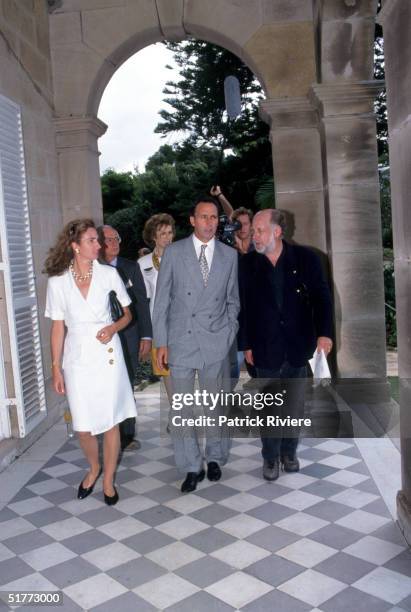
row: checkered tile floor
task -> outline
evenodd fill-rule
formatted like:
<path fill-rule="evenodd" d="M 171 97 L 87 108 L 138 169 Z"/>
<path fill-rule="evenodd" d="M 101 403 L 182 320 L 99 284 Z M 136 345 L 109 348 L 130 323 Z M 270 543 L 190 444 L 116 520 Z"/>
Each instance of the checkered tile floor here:
<path fill-rule="evenodd" d="M 282 474 L 276 483 L 265 482 L 261 476 L 260 440 L 241 439 L 233 442 L 231 458 L 219 483 L 202 482 L 194 494 L 180 495 L 181 478 L 175 469 L 170 439 L 159 437 L 158 395 L 145 393 L 140 396 L 139 436 L 143 449 L 123 455 L 116 479 L 121 500 L 113 509 L 104 505 L 100 481 L 91 497 L 78 502 L 75 491 L 87 467 L 75 440 L 68 440 L 0 513 L 0 590 L 64 590 L 64 604 L 55 610 L 132 611 L 166 610 L 170 612 L 242 610 L 246 611 L 333 612 L 352 610 L 377 612 L 411 610 L 411 553 L 391 517 L 353 440 L 302 439 L 299 454 L 302 470 L 296 474 Z"/>

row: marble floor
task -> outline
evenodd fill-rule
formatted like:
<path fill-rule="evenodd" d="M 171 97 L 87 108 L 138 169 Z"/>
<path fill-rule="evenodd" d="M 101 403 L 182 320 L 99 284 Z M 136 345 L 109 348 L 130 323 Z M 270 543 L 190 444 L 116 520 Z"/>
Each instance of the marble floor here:
<path fill-rule="evenodd" d="M 399 454 L 389 440 L 302 439 L 299 449 L 301 471 L 295 474 L 282 474 L 274 484 L 261 478 L 260 441 L 248 438 L 234 440 L 230 459 L 218 484 L 204 480 L 193 494 L 180 494 L 181 477 L 175 469 L 170 438 L 159 435 L 159 393 L 151 388 L 138 394 L 140 451 L 123 454 L 116 479 L 121 501 L 114 507 L 104 505 L 100 479 L 92 496 L 78 502 L 75 492 L 85 472 L 85 461 L 75 439 L 66 439 L 64 423 L 59 423 L 19 459 L 0 474 L 0 591 L 32 590 L 63 591 L 63 605 L 54 608 L 59 611 L 92 610 L 96 612 L 165 610 L 169 612 L 216 611 L 336 612 L 349 610 L 378 612 L 411 611 L 411 553 L 393 518 L 395 493 L 399 469 Z M 0 601 L 0 610 L 10 609 Z"/>

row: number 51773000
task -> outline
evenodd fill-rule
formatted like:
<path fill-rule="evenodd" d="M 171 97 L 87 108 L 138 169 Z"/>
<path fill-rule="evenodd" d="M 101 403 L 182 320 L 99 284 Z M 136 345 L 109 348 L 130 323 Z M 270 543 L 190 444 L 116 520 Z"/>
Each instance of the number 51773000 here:
<path fill-rule="evenodd" d="M 63 602 L 63 593 L 60 591 L 50 592 L 52 591 L 35 591 L 31 592 L 27 591 L 22 591 L 4 592 L 0 592 L 0 599 L 10 605 L 17 605 L 19 606 L 32 604 L 39 605 L 61 605 Z"/>

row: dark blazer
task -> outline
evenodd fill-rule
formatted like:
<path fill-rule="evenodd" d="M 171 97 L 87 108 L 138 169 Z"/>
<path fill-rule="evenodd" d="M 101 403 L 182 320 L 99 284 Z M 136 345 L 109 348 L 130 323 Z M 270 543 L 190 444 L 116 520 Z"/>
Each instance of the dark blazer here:
<path fill-rule="evenodd" d="M 118 257 L 116 267 L 125 285 L 129 295 L 132 300 L 130 307 L 133 317 L 133 319 L 127 327 L 119 333 L 123 348 L 124 355 L 129 375 L 134 378 L 135 371 L 138 363 L 139 343 L 141 337 L 152 338 L 152 327 L 148 301 L 144 282 L 140 268 L 136 262 L 126 259 L 122 257 Z"/>
<path fill-rule="evenodd" d="M 240 326 L 238 337 L 239 350 L 252 349 L 255 367 L 267 369 L 278 369 L 286 359 L 293 367 L 302 367 L 313 354 L 319 336 L 333 337 L 332 303 L 329 288 L 324 278 L 319 258 L 310 248 L 283 242 L 283 301 L 281 312 L 277 305 L 274 288 L 270 282 L 272 265 L 266 256 L 254 251 L 243 256 L 239 263 L 239 278 L 241 309 L 239 318 Z"/>

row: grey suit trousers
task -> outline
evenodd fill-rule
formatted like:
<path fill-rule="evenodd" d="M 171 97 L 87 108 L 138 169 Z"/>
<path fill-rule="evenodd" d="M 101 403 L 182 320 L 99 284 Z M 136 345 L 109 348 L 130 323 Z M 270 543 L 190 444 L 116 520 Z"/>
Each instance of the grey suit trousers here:
<path fill-rule="evenodd" d="M 203 461 L 202 438 L 205 438 L 204 458 L 206 462 L 215 461 L 221 466 L 227 462 L 231 445 L 231 441 L 229 428 L 218 426 L 218 416 L 228 410 L 219 404 L 213 410 L 203 405 L 198 407 L 185 405 L 182 409 L 177 411 L 170 407 L 169 426 L 174 448 L 176 466 L 182 473 L 193 472 L 199 472 L 203 467 Z M 201 393 L 204 389 L 211 393 L 231 392 L 230 367 L 228 355 L 225 359 L 199 369 L 188 368 L 171 364 L 170 368 L 172 389 L 173 393 L 193 393 L 195 389 L 195 374 L 198 373 L 198 388 Z M 183 418 L 194 418 L 202 415 L 214 418 L 216 422 L 215 426 L 196 427 L 192 426 L 176 426 L 171 422 L 174 415 L 179 415 Z"/>

